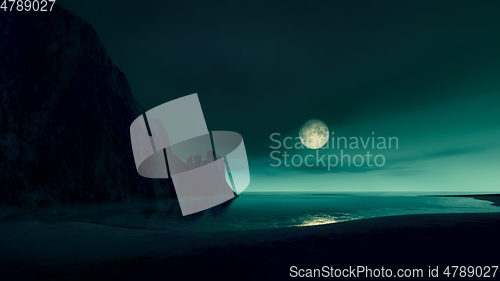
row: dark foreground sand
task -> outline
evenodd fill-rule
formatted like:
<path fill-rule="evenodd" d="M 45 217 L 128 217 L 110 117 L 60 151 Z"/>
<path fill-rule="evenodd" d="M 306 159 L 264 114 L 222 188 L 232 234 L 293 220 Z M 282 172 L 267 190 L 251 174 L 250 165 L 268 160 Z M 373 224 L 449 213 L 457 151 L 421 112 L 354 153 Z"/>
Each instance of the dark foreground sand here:
<path fill-rule="evenodd" d="M 313 268 L 328 265 L 339 267 L 363 265 L 397 268 L 426 268 L 438 265 L 499 265 L 500 213 L 484 214 L 448 214 L 403 216 L 369 219 L 322 226 L 257 231 L 214 233 L 177 233 L 120 228 L 86 223 L 51 221 L 37 221 L 5 222 L 0 225 L 0 280 L 207 280 L 279 280 L 288 278 L 290 266 L 295 265 L 304 268 Z"/>

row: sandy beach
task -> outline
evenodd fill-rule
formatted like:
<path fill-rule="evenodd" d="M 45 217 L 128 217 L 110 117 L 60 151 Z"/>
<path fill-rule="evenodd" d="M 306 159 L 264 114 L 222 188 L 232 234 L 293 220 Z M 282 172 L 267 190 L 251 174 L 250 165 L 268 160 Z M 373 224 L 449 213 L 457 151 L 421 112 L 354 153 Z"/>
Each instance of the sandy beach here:
<path fill-rule="evenodd" d="M 482 214 L 443 214 L 398 216 L 369 219 L 319 226 L 265 230 L 191 233 L 156 231 L 115 227 L 89 223 L 42 220 L 30 220 L 5 222 L 0 225 L 0 246 L 2 253 L 0 261 L 0 280 L 146 280 L 179 280 L 183 279 L 196 280 L 208 278 L 212 280 L 280 280 L 290 278 L 290 265 L 302 268 L 315 268 L 324 266 L 345 267 L 362 265 L 395 268 L 427 268 L 431 266 L 462 265 L 494 265 L 499 247 L 497 241 L 500 228 L 500 213 Z"/>

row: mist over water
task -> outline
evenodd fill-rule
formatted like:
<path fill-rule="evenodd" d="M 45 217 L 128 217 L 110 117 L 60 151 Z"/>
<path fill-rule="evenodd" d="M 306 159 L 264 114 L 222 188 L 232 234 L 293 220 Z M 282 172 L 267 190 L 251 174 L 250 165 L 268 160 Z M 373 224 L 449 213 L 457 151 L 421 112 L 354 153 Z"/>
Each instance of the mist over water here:
<path fill-rule="evenodd" d="M 182 218 L 176 199 L 150 200 L 143 200 L 112 203 L 89 204 L 65 207 L 61 215 L 56 220 L 74 221 L 107 225 L 118 227 L 156 230 L 200 232 L 211 231 L 235 231 L 259 229 L 296 228 L 339 223 L 349 221 L 380 217 L 419 214 L 458 213 L 482 213 L 499 212 L 500 208 L 490 202 L 467 197 L 424 197 L 412 195 L 396 194 L 371 194 L 367 193 L 345 194 L 273 193 L 254 193 L 250 192 L 243 194 L 239 197 L 215 208 Z"/>

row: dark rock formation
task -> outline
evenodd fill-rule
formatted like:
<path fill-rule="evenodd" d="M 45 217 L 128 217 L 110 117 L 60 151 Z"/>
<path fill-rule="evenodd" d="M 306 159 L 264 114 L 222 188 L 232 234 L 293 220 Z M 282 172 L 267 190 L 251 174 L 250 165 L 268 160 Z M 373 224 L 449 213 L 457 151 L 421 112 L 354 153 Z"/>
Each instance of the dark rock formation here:
<path fill-rule="evenodd" d="M 52 12 L 27 13 L 7 12 L 0 17 L 0 202 L 12 205 L 38 205 L 52 203 L 109 200 L 117 200 L 134 197 L 149 198 L 168 196 L 170 190 L 168 182 L 142 178 L 136 171 L 130 142 L 129 127 L 132 121 L 143 112 L 132 94 L 127 80 L 122 72 L 115 67 L 97 35 L 90 25 L 74 15 L 56 5 Z"/>

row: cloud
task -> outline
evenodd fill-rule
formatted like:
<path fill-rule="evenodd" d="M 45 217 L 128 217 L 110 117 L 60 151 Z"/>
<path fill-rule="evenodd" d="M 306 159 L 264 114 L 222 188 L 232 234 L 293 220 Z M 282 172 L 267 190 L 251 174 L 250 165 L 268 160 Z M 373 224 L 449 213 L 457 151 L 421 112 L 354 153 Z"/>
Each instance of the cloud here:
<path fill-rule="evenodd" d="M 353 165 L 349 166 L 342 166 L 332 167 L 330 171 L 324 165 L 308 167 L 304 164 L 298 167 L 292 166 L 286 167 L 282 165 L 278 167 L 273 167 L 269 164 L 274 163 L 270 157 L 262 155 L 258 158 L 254 158 L 251 164 L 251 168 L 252 174 L 258 174 L 268 176 L 273 176 L 292 173 L 323 174 L 327 173 L 331 174 L 344 173 L 365 173 L 385 171 L 390 171 L 398 175 L 416 174 L 420 171 L 410 168 L 413 164 L 425 161 L 455 157 L 487 151 L 496 148 L 493 146 L 477 145 L 475 146 L 470 146 L 458 147 L 419 154 L 413 157 L 397 158 L 387 158 L 385 166 L 379 167 L 375 166 L 369 167 L 365 165 L 358 167 Z M 328 165 L 327 160 L 327 155 L 325 158 L 325 164 Z"/>

